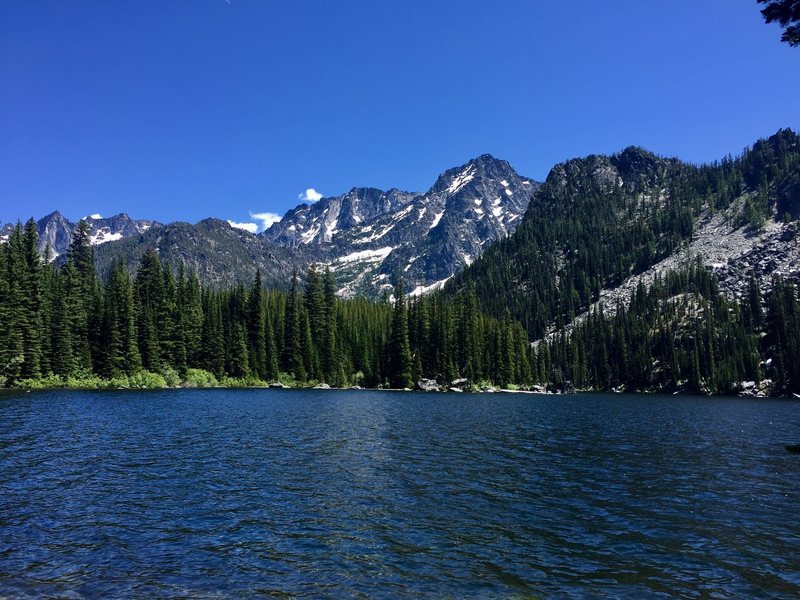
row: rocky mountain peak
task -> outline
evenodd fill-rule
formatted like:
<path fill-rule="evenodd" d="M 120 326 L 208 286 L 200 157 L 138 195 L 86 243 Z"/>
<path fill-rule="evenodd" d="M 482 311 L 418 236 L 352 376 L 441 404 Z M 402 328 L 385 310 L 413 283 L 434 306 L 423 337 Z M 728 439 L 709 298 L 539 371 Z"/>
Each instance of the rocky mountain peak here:
<path fill-rule="evenodd" d="M 78 221 L 85 221 L 90 228 L 90 243 L 95 246 L 117 240 L 133 235 L 142 233 L 155 226 L 160 226 L 160 224 L 150 220 L 133 220 L 124 212 L 109 218 L 104 218 L 97 213 L 83 218 Z M 39 238 L 39 250 L 43 257 L 48 246 L 50 250 L 48 259 L 52 260 L 66 253 L 71 244 L 77 225 L 69 220 L 56 210 L 37 221 L 37 227 Z"/>
<path fill-rule="evenodd" d="M 639 147 L 631 146 L 610 158 L 610 162 L 617 170 L 622 180 L 629 185 L 637 184 L 645 186 L 654 182 L 664 170 L 669 161 Z"/>
<path fill-rule="evenodd" d="M 483 154 L 469 161 L 463 165 L 446 171 L 438 177 L 435 183 L 427 193 L 432 194 L 454 194 L 469 186 L 471 182 L 485 178 L 503 179 L 507 175 L 516 175 L 516 173 L 507 161 L 498 159 L 489 154 Z"/>
<path fill-rule="evenodd" d="M 66 222 L 68 221 L 57 209 L 49 214 L 43 217 L 39 220 L 51 221 Z"/>
<path fill-rule="evenodd" d="M 344 234 L 354 227 L 363 225 L 383 215 L 391 213 L 406 205 L 420 194 L 402 191 L 395 188 L 388 191 L 367 187 L 354 187 L 343 195 L 323 198 L 312 204 L 302 204 L 287 212 L 281 221 L 273 224 L 263 235 L 268 240 L 287 247 L 297 247 L 303 245 L 326 245 L 335 243 L 340 234 Z"/>

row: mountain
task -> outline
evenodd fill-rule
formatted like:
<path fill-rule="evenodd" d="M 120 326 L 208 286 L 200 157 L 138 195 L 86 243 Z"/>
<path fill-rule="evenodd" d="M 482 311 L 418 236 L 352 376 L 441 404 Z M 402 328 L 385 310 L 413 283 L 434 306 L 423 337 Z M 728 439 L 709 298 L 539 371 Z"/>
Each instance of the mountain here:
<path fill-rule="evenodd" d="M 6 242 L 14 229 L 14 225 L 9 223 L 4 225 L 0 228 L 0 243 Z"/>
<path fill-rule="evenodd" d="M 133 269 L 147 248 L 157 248 L 162 258 L 177 268 L 181 263 L 194 269 L 205 283 L 222 286 L 251 280 L 258 267 L 267 286 L 285 287 L 294 269 L 304 273 L 311 264 L 329 266 L 334 273 L 340 297 L 363 295 L 374 298 L 391 289 L 401 274 L 413 296 L 440 288 L 449 278 L 480 255 L 486 247 L 515 230 L 540 183 L 518 175 L 508 163 L 486 154 L 441 174 L 426 193 L 357 187 L 344 194 L 297 206 L 266 231 L 256 235 L 231 227 L 227 222 L 209 218 L 197 224 L 175 223 L 165 226 L 153 221 L 133 220 L 123 214 L 105 220 L 96 214 L 84 219 L 90 226 L 100 273 L 107 273 L 113 260 L 121 257 Z M 77 225 L 55 212 L 37 221 L 41 253 L 50 244 L 52 259 L 66 253 Z M 14 227 L 7 224 L 0 232 L 0 242 Z"/>
<path fill-rule="evenodd" d="M 95 254 L 99 270 L 103 275 L 109 272 L 113 260 L 124 259 L 129 268 L 135 270 L 143 253 L 150 248 L 156 249 L 161 259 L 170 264 L 176 271 L 182 263 L 187 268 L 196 272 L 201 281 L 210 286 L 219 288 L 252 281 L 257 269 L 261 270 L 263 280 L 271 287 L 288 288 L 293 270 L 309 263 L 310 259 L 303 249 L 287 248 L 267 242 L 264 238 L 231 226 L 227 221 L 209 218 L 194 224 L 179 222 L 152 228 L 138 236 L 132 236 L 95 248 Z"/>
<path fill-rule="evenodd" d="M 336 274 L 340 296 L 372 295 L 391 288 L 400 274 L 404 277 L 413 296 L 438 288 L 464 266 L 469 264 L 490 244 L 515 230 L 539 184 L 531 179 L 519 176 L 508 163 L 485 154 L 442 174 L 425 194 L 405 192 L 394 189 L 387 192 L 366 188 L 355 188 L 341 196 L 323 199 L 312 205 L 300 205 L 263 234 L 266 239 L 290 247 L 304 246 L 316 247 L 318 262 L 329 264 Z"/>
<path fill-rule="evenodd" d="M 279 221 L 275 223 L 263 234 L 266 239 L 283 246 L 296 247 L 302 244 L 313 245 L 321 245 L 332 242 L 339 233 L 369 222 L 382 215 L 395 212 L 408 204 L 420 194 L 393 189 L 386 192 L 373 188 L 354 188 L 345 194 L 340 196 L 323 198 L 312 204 L 302 204 L 291 210 Z"/>
<path fill-rule="evenodd" d="M 304 273 L 311 264 L 330 266 L 335 276 L 339 295 L 345 297 L 364 295 L 375 298 L 392 288 L 397 278 L 403 276 L 412 295 L 418 295 L 437 288 L 483 252 L 484 248 L 515 230 L 539 184 L 531 179 L 519 176 L 508 163 L 488 155 L 482 155 L 439 176 L 433 186 L 425 193 L 355 187 L 345 194 L 298 206 L 263 233 L 256 235 L 232 227 L 225 221 L 210 218 L 195 225 L 180 223 L 157 227 L 105 244 L 96 251 L 99 271 L 107 272 L 113 259 L 123 257 L 132 269 L 147 248 L 157 248 L 162 258 L 176 267 L 182 263 L 196 270 L 203 281 L 218 286 L 250 281 L 258 266 L 266 285 L 285 288 L 294 269 Z"/>
<path fill-rule="evenodd" d="M 645 290 L 667 274 L 699 259 L 716 275 L 720 291 L 731 300 L 742 300 L 753 279 L 763 293 L 769 290 L 773 275 L 795 280 L 800 274 L 800 253 L 797 218 L 800 214 L 800 137 L 790 130 L 782 130 L 766 140 L 760 140 L 742 156 L 699 167 L 632 147 L 611 156 L 593 155 L 556 165 L 535 195 L 518 231 L 489 248 L 476 262 L 455 276 L 445 290 L 449 295 L 473 287 L 484 310 L 499 316 L 510 310 L 510 316 L 521 321 L 533 340 L 568 332 L 596 308 L 612 315 L 620 304 L 626 307 L 637 290 Z"/>
<path fill-rule="evenodd" d="M 149 228 L 161 226 L 158 222 L 145 220 L 133 220 L 124 212 L 109 218 L 104 218 L 97 214 L 81 219 L 89 225 L 92 245 L 96 246 L 146 232 Z M 66 253 L 72 241 L 77 224 L 68 220 L 60 212 L 56 211 L 36 221 L 39 238 L 39 249 L 43 257 L 49 244 L 50 252 L 49 260 L 52 260 Z M 6 224 L 0 231 L 0 241 L 4 241 L 14 228 L 14 224 Z"/>
<path fill-rule="evenodd" d="M 795 276 L 800 271 L 797 238 L 800 197 L 800 147 L 797 134 L 784 129 L 735 158 L 700 166 L 658 156 L 635 145 L 613 155 L 591 155 L 555 165 L 543 185 L 517 174 L 508 163 L 485 154 L 441 174 L 426 193 L 360 188 L 293 209 L 265 232 L 255 235 L 233 228 L 226 222 L 210 218 L 197 224 L 177 223 L 165 227 L 149 221 L 132 221 L 124 215 L 109 219 L 90 218 L 100 272 L 108 271 L 111 259 L 123 257 L 133 269 L 146 249 L 154 248 L 175 267 L 183 263 L 196 270 L 204 281 L 218 287 L 251 280 L 257 266 L 267 286 L 285 287 L 293 270 L 304 272 L 311 264 L 331 266 L 340 296 L 378 296 L 391 288 L 401 274 L 412 296 L 443 288 L 451 294 L 472 285 L 483 308 L 500 318 L 508 310 L 535 340 L 565 330 L 595 307 L 614 312 L 618 302 L 627 303 L 641 282 L 646 288 L 665 273 L 686 264 L 688 256 L 699 257 L 715 272 L 721 290 L 732 299 L 741 299 L 753 277 L 766 292 L 772 274 Z M 43 241 L 63 254 L 75 226 L 56 212 L 38 222 Z"/>

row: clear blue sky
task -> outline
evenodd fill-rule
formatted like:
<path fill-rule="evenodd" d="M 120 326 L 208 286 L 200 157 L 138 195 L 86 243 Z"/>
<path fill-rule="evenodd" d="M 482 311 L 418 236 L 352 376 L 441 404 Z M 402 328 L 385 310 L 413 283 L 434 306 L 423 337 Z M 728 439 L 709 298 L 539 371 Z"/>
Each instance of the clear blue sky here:
<path fill-rule="evenodd" d="M 194 222 L 208 216 L 251 222 L 249 213 L 286 212 L 308 187 L 333 196 L 357 185 L 425 191 L 439 173 L 486 151 L 509 161 L 522 174 L 542 180 L 555 163 L 575 156 L 616 151 L 633 144 L 695 162 L 708 161 L 733 153 L 782 127 L 800 128 L 800 50 L 779 41 L 780 28 L 764 25 L 755 0 L 594 1 L 348 0 L 3 1 L 0 5 L 0 222 L 41 216 L 57 208 L 73 220 L 88 214 L 126 212 L 135 217 Z"/>

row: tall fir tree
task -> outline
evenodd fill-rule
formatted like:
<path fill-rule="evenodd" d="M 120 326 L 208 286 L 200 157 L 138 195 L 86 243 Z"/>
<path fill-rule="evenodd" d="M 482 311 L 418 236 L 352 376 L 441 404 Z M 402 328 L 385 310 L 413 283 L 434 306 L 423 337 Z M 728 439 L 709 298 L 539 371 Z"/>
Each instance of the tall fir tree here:
<path fill-rule="evenodd" d="M 282 361 L 283 370 L 294 375 L 300 381 L 306 380 L 306 370 L 303 360 L 301 344 L 305 333 L 301 329 L 301 307 L 298 275 L 296 271 L 292 274 L 292 280 L 289 297 L 286 305 L 284 323 L 285 332 Z"/>
<path fill-rule="evenodd" d="M 387 372 L 390 386 L 394 388 L 406 388 L 413 387 L 412 374 L 412 359 L 409 340 L 407 308 L 404 293 L 402 276 L 398 281 L 394 291 L 394 308 L 389 343 Z"/>

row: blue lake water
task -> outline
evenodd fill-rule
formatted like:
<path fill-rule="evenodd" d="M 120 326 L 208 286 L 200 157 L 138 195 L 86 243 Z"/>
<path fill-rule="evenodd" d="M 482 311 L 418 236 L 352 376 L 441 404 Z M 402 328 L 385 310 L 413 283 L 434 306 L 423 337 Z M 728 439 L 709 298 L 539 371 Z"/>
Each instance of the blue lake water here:
<path fill-rule="evenodd" d="M 408 597 L 464 598 L 509 597 L 800 597 L 800 456 L 785 452 L 784 444 L 800 441 L 800 403 L 790 401 L 610 395 L 544 396 L 264 390 L 186 390 L 150 392 L 47 392 L 0 395 L 0 597 L 244 597 L 270 595 L 341 598 Z"/>

